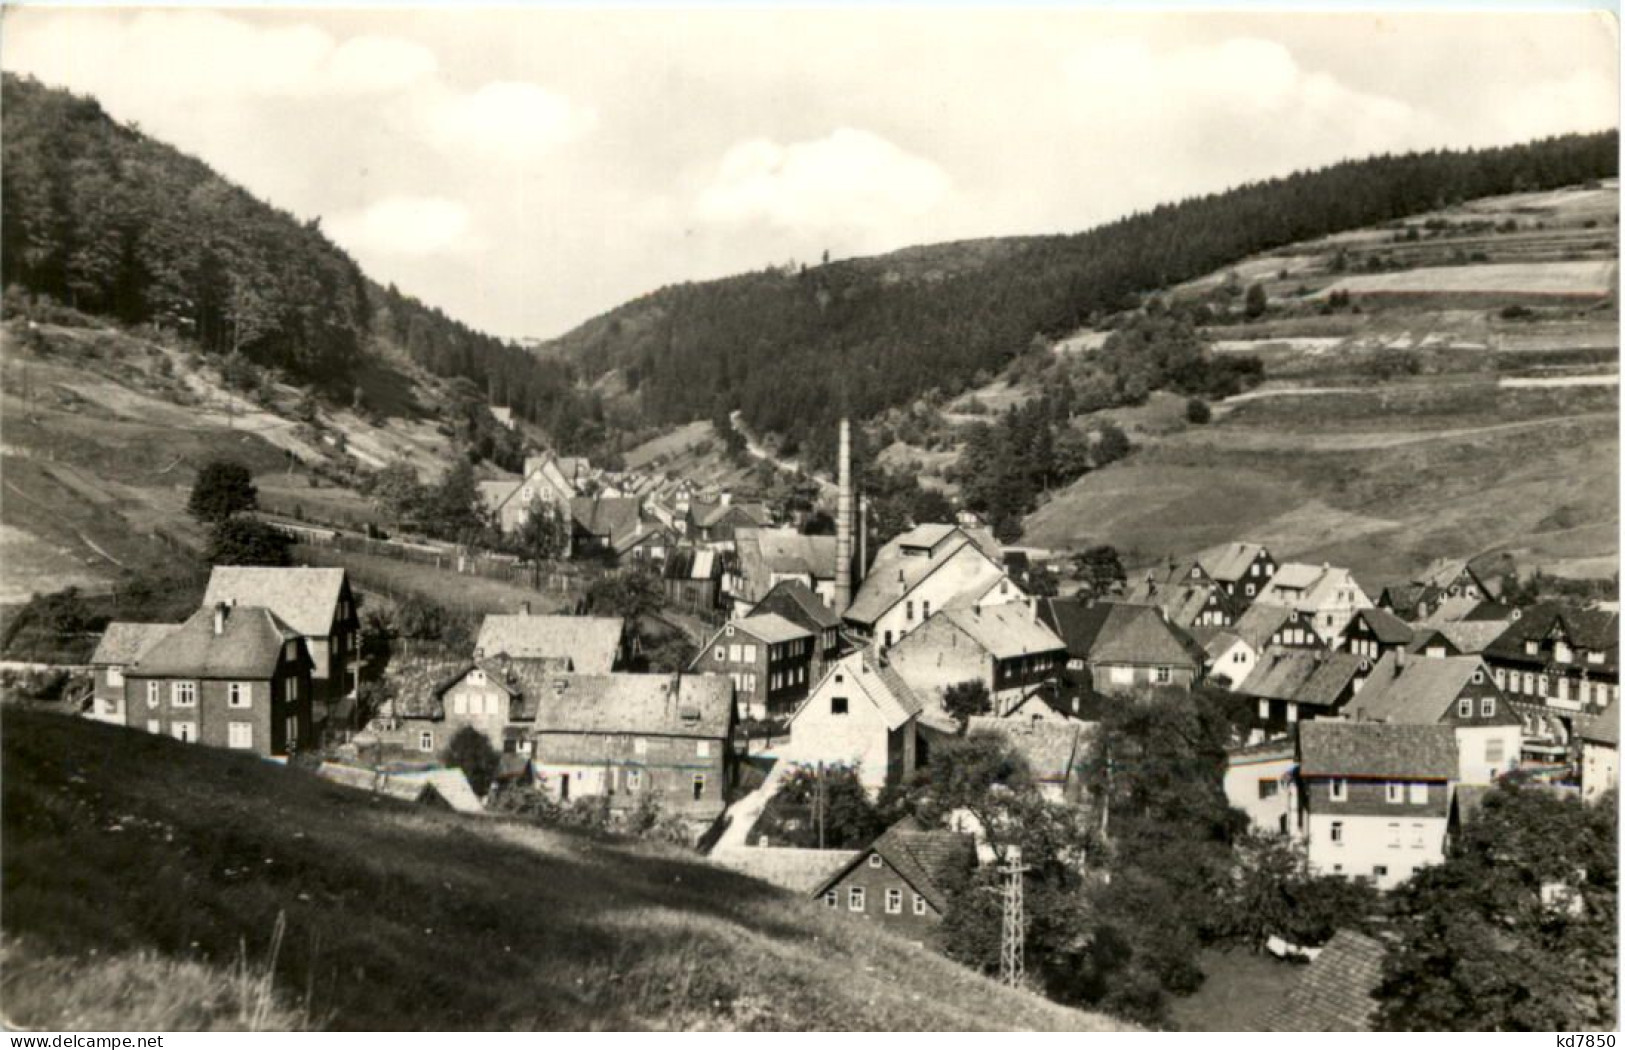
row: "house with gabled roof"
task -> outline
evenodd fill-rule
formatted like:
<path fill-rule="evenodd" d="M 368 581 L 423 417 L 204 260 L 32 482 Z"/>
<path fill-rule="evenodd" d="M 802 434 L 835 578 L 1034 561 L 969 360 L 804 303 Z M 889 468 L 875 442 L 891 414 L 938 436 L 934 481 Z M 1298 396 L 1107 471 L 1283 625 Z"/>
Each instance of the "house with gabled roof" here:
<path fill-rule="evenodd" d="M 973 836 L 963 832 L 924 829 L 913 817 L 906 817 L 817 886 L 810 896 L 828 909 L 878 922 L 906 935 L 923 938 L 930 934 L 946 914 L 950 901 L 949 894 L 978 864 Z"/>
<path fill-rule="evenodd" d="M 1294 977 L 1283 1001 L 1266 1012 L 1261 1030 L 1275 1032 L 1370 1032 L 1379 1004 L 1374 994 L 1382 981 L 1385 951 L 1380 941 L 1351 930 L 1339 930 L 1312 961 Z"/>
<path fill-rule="evenodd" d="M 1407 649 L 1416 633 L 1409 625 L 1390 612 L 1376 607 L 1356 611 L 1332 644 L 1346 651 L 1375 660 L 1390 652 Z"/>
<path fill-rule="evenodd" d="M 1538 721 L 1562 739 L 1547 739 L 1548 745 L 1559 748 L 1570 740 L 1577 717 L 1597 714 L 1618 699 L 1618 613 L 1555 603 L 1543 603 L 1523 611 L 1482 653 L 1509 701 L 1531 723 Z M 1547 733 L 1530 732 L 1530 736 L 1546 737 Z"/>
<path fill-rule="evenodd" d="M 1319 566 L 1302 563 L 1288 563 L 1280 566 L 1257 598 L 1257 603 L 1287 607 L 1306 616 L 1323 637 L 1337 637 L 1355 612 L 1374 604 L 1348 569 L 1324 564 Z"/>
<path fill-rule="evenodd" d="M 1229 625 L 1237 618 L 1239 605 L 1217 584 L 1211 581 L 1160 583 L 1148 576 L 1125 592 L 1122 599 L 1126 603 L 1158 608 L 1167 621 L 1185 630 L 1200 627 L 1221 627 Z M 1191 570 L 1201 572 L 1200 567 L 1191 562 Z"/>
<path fill-rule="evenodd" d="M 1223 785 L 1227 800 L 1231 806 L 1246 814 L 1253 830 L 1267 834 L 1292 834 L 1296 832 L 1297 807 L 1295 802 L 1296 742 L 1289 736 L 1227 748 Z"/>
<path fill-rule="evenodd" d="M 409 662 L 390 677 L 395 688 L 391 710 L 402 747 L 431 757 L 442 752 L 460 730 L 470 726 L 485 736 L 496 752 L 520 751 L 506 731 L 514 722 L 528 720 L 524 713 L 525 700 L 552 677 L 571 671 L 571 661 L 566 657 L 514 658 L 500 654 L 471 660 Z"/>
<path fill-rule="evenodd" d="M 933 700 L 933 710 L 940 710 L 940 699 L 949 688 L 968 681 L 979 680 L 985 685 L 998 713 L 1008 709 L 1040 685 L 1056 680 L 1067 660 L 1066 645 L 1038 617 L 1026 603 L 1007 603 L 988 606 L 952 607 L 936 614 L 885 652 L 889 662 L 918 695 Z"/>
<path fill-rule="evenodd" d="M 675 534 L 658 522 L 645 520 L 640 499 L 632 497 L 574 496 L 568 503 L 570 531 L 570 558 L 602 558 L 617 564 L 634 561 L 661 562 L 675 542 Z"/>
<path fill-rule="evenodd" d="M 773 612 L 758 612 L 730 621 L 718 628 L 695 655 L 688 668 L 692 672 L 728 676 L 732 681 L 740 721 L 788 717 L 806 696 L 810 687 L 815 639 L 810 631 Z"/>
<path fill-rule="evenodd" d="M 836 570 L 836 536 L 804 535 L 791 528 L 750 528 L 741 526 L 735 529 L 734 541 L 737 560 L 736 577 L 724 579 L 724 591 L 739 605 L 750 607 L 763 598 L 778 583 L 788 580 L 800 581 L 833 608 Z"/>
<path fill-rule="evenodd" d="M 364 669 L 360 649 L 360 623 L 358 606 L 344 568 L 259 567 L 217 566 L 212 571 L 201 606 L 209 608 L 219 604 L 264 607 L 299 634 L 312 664 L 313 715 L 319 723 L 331 718 L 346 723 L 353 713 L 354 699 Z"/>
<path fill-rule="evenodd" d="M 523 473 L 517 478 L 481 481 L 477 487 L 486 512 L 500 531 L 506 534 L 517 532 L 534 513 L 564 514 L 571 500 L 581 494 L 577 477 L 579 461 L 562 461 L 551 452 L 526 457 Z"/>
<path fill-rule="evenodd" d="M 1298 790 L 1299 820 L 1311 870 L 1318 874 L 1370 879 L 1379 889 L 1388 890 L 1408 880 L 1417 870 L 1443 861 L 1459 763 L 1455 731 L 1450 726 L 1318 719 L 1298 725 Z"/>
<path fill-rule="evenodd" d="M 669 553 L 661 567 L 663 589 L 669 602 L 683 609 L 702 615 L 708 615 L 722 608 L 722 583 L 726 562 L 726 552 L 703 548 L 679 547 Z"/>
<path fill-rule="evenodd" d="M 1022 718 L 1018 715 L 1005 717 L 973 716 L 966 721 L 966 736 L 984 732 L 1000 737 L 1024 760 L 1035 785 L 1042 796 L 1051 802 L 1079 804 L 1083 797 L 1082 775 L 1095 724 L 1072 719 L 1056 720 Z"/>
<path fill-rule="evenodd" d="M 107 625 L 89 662 L 93 679 L 92 702 L 84 717 L 116 725 L 129 725 L 126 703 L 125 671 L 180 625 L 174 624 L 155 624 L 114 621 Z"/>
<path fill-rule="evenodd" d="M 1284 606 L 1255 602 L 1229 628 L 1230 632 L 1243 639 L 1257 654 L 1270 647 L 1315 650 L 1328 648 L 1327 636 L 1323 636 L 1315 626 L 1312 615 Z"/>
<path fill-rule="evenodd" d="M 303 635 L 264 607 L 221 603 L 205 607 L 146 648 L 123 672 L 127 723 L 183 741 L 282 758 L 316 743 L 312 710 L 312 667 Z"/>
<path fill-rule="evenodd" d="M 881 650 L 888 649 L 937 613 L 956 602 L 983 605 L 1025 600 L 1026 596 L 1010 578 L 1003 565 L 1002 552 L 992 537 L 981 530 L 946 524 L 922 524 L 892 539 L 879 550 L 843 617 L 846 624 Z"/>
<path fill-rule="evenodd" d="M 698 544 L 733 549 L 736 530 L 741 527 L 760 528 L 772 525 L 772 515 L 763 504 L 733 501 L 728 494 L 724 494 L 715 502 L 695 500 L 690 502 L 681 532 L 688 540 Z"/>
<path fill-rule="evenodd" d="M 1232 689 L 1246 679 L 1256 662 L 1260 652 L 1231 628 L 1196 627 L 1190 630 L 1191 638 L 1203 649 L 1206 680 L 1223 687 Z"/>
<path fill-rule="evenodd" d="M 482 622 L 475 644 L 475 658 L 503 656 L 522 659 L 547 658 L 568 659 L 574 672 L 590 674 L 607 673 L 621 669 L 628 658 L 628 628 L 624 618 L 532 614 L 527 611 L 517 614 L 489 614 Z"/>
<path fill-rule="evenodd" d="M 1238 694 L 1256 701 L 1257 709 L 1254 726 L 1266 739 L 1280 736 L 1302 721 L 1339 715 L 1361 689 L 1374 664 L 1370 658 L 1344 652 L 1271 647 L 1263 651 L 1249 676 L 1233 690 Z"/>
<path fill-rule="evenodd" d="M 1490 784 L 1519 765 L 1523 748 L 1522 720 L 1509 706 L 1480 656 L 1420 658 L 1397 651 L 1384 656 L 1373 669 L 1359 695 L 1345 707 L 1345 714 L 1355 720 L 1427 725 L 1444 725 L 1453 728 L 1458 738 L 1458 784 Z"/>
<path fill-rule="evenodd" d="M 822 673 L 822 668 L 841 654 L 841 618 L 809 588 L 799 580 L 785 580 L 775 585 L 750 611 L 754 613 L 774 613 L 802 627 L 814 635 L 814 678 Z"/>
<path fill-rule="evenodd" d="M 1238 608 L 1244 609 L 1269 583 L 1277 569 L 1277 563 L 1264 545 L 1238 541 L 1210 547 L 1198 553 L 1194 560 L 1205 577 L 1215 582 L 1229 598 L 1234 599 Z"/>
<path fill-rule="evenodd" d="M 1474 569 L 1468 559 L 1456 558 L 1442 558 L 1434 561 L 1418 574 L 1413 582 L 1422 587 L 1440 592 L 1446 597 L 1462 597 L 1478 600 L 1492 600 L 1499 597 L 1500 592 L 1499 583 L 1483 576 Z"/>
<path fill-rule="evenodd" d="M 1037 600 L 1038 619 L 1058 635 L 1066 647 L 1069 673 L 1088 672 L 1090 687 L 1103 693 L 1120 693 L 1164 686 L 1188 688 L 1203 677 L 1206 654 L 1189 634 L 1165 620 L 1157 609 L 1124 601 L 1087 601 L 1078 599 L 1046 598 Z"/>
<path fill-rule="evenodd" d="M 1447 657 L 1480 654 L 1504 632 L 1507 623 L 1498 621 L 1463 620 L 1439 624 L 1435 626 L 1419 625 L 1414 630 L 1411 642 L 1404 647 L 1404 651 L 1424 657 Z"/>
<path fill-rule="evenodd" d="M 918 694 L 885 658 L 863 649 L 835 662 L 817 683 L 790 719 L 790 742 L 780 749 L 780 761 L 807 766 L 821 764 L 854 768 L 861 783 L 874 792 L 913 773 L 918 760 L 919 720 L 925 706 Z"/>

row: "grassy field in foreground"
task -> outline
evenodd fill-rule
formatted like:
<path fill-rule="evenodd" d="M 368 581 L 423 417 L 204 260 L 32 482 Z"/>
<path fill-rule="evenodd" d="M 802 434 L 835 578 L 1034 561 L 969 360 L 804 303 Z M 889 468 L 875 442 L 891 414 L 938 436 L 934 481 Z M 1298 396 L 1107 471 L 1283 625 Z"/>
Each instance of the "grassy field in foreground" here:
<path fill-rule="evenodd" d="M 502 820 L 435 813 L 330 784 L 260 760 L 54 715 L 9 708 L 0 713 L 4 768 L 0 927 L 7 943 L 2 990 L 9 1022 L 29 1027 L 238 1026 L 249 995 L 231 995 L 234 968 L 267 966 L 279 914 L 286 925 L 265 1010 L 268 1025 L 301 1023 L 337 1029 L 1106 1029 L 1116 1023 L 997 985 L 901 939 L 671 848 L 569 835 Z M 164 1017 L 107 977 L 109 962 L 145 987 L 174 966 L 199 988 Z M 107 990 L 64 1000 L 41 990 L 68 987 Z"/>

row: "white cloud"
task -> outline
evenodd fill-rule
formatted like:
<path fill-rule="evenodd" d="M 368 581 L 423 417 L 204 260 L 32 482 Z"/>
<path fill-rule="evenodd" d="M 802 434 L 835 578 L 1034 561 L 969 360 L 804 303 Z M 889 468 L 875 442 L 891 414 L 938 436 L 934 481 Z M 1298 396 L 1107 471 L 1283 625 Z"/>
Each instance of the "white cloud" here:
<path fill-rule="evenodd" d="M 478 246 L 470 235 L 472 224 L 468 207 L 457 201 L 435 197 L 395 196 L 378 201 L 358 213 L 347 213 L 335 217 L 327 223 L 327 230 L 335 241 L 360 256 L 424 256 L 455 250 L 469 250 Z"/>
<path fill-rule="evenodd" d="M 429 109 L 430 134 L 445 148 L 461 149 L 514 162 L 530 162 L 589 133 L 597 124 L 597 112 L 559 93 L 529 82 L 490 82 L 472 93 L 447 95 Z"/>
<path fill-rule="evenodd" d="M 396 38 L 366 35 L 348 39 L 331 54 L 328 63 L 329 79 L 336 85 L 357 93 L 379 93 L 399 90 L 430 78 L 437 72 L 438 64 L 433 53 L 419 44 Z"/>
<path fill-rule="evenodd" d="M 918 218 L 940 205 L 950 195 L 951 179 L 935 162 L 909 153 L 871 132 L 842 127 L 823 139 L 783 145 L 762 138 L 738 143 L 723 156 L 712 183 L 699 194 L 694 211 L 701 220 L 725 223 L 765 222 L 799 231 L 844 227 L 886 226 L 900 219 Z"/>

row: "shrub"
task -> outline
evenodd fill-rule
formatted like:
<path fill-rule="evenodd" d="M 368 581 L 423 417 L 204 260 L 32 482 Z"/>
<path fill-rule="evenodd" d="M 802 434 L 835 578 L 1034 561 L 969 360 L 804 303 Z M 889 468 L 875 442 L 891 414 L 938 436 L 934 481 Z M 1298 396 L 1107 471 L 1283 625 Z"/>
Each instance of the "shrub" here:
<path fill-rule="evenodd" d="M 1187 401 L 1185 408 L 1185 418 L 1190 423 L 1200 425 L 1210 423 L 1212 416 L 1211 409 L 1207 402 L 1199 398 L 1192 398 Z"/>

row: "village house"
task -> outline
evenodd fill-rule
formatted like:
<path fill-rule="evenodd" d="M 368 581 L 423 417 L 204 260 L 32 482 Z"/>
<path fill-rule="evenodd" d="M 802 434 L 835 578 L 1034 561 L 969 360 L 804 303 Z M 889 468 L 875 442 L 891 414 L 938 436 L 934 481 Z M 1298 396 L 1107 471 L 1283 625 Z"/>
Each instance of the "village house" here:
<path fill-rule="evenodd" d="M 1124 593 L 1123 600 L 1129 604 L 1156 607 L 1170 623 L 1187 630 L 1200 627 L 1217 628 L 1232 624 L 1238 615 L 1236 603 L 1217 583 L 1203 578 L 1198 581 L 1166 582 L 1149 575 Z M 1193 561 L 1184 565 L 1189 572 L 1202 573 L 1201 567 Z"/>
<path fill-rule="evenodd" d="M 1355 612 L 1373 605 L 1372 601 L 1347 569 L 1324 565 L 1318 566 L 1300 563 L 1288 563 L 1279 567 L 1257 598 L 1257 603 L 1287 607 L 1304 615 L 1323 638 L 1334 638 L 1341 632 Z"/>
<path fill-rule="evenodd" d="M 391 678 L 395 689 L 390 713 L 397 723 L 395 739 L 405 751 L 416 751 L 430 757 L 440 754 L 463 727 L 470 727 L 483 734 L 496 752 L 508 750 L 513 740 L 507 729 L 522 718 L 525 696 L 546 685 L 554 677 L 570 671 L 570 660 L 560 657 L 520 659 L 499 655 L 472 660 L 409 662 L 392 669 Z"/>
<path fill-rule="evenodd" d="M 923 829 L 913 817 L 906 817 L 815 888 L 811 896 L 832 911 L 841 911 L 881 923 L 904 935 L 922 939 L 929 935 L 947 914 L 949 889 L 977 866 L 973 836 L 959 832 Z"/>
<path fill-rule="evenodd" d="M 1339 715 L 1362 688 L 1374 665 L 1370 658 L 1343 652 L 1272 647 L 1262 653 L 1249 676 L 1234 688 L 1234 692 L 1257 703 L 1253 732 L 1266 740 L 1289 733 L 1300 721 Z"/>
<path fill-rule="evenodd" d="M 1230 628 L 1196 627 L 1188 632 L 1197 645 L 1202 648 L 1206 680 L 1221 687 L 1229 689 L 1244 681 L 1256 662 L 1259 651 Z"/>
<path fill-rule="evenodd" d="M 1456 732 L 1459 763 L 1456 780 L 1463 785 L 1486 785 L 1519 766 L 1523 746 L 1521 718 L 1509 708 L 1483 660 L 1476 656 L 1420 658 L 1397 651 L 1384 656 L 1373 669 L 1357 699 L 1346 707 L 1346 714 L 1358 721 L 1378 721 L 1398 724 L 1447 725 Z"/>
<path fill-rule="evenodd" d="M 1618 614 L 1547 603 L 1527 610 L 1482 652 L 1498 684 L 1521 715 L 1556 721 L 1565 739 L 1573 732 L 1575 715 L 1596 715 L 1618 698 Z"/>
<path fill-rule="evenodd" d="M 1025 600 L 1026 596 L 1005 573 L 998 544 L 986 533 L 945 524 L 924 524 L 892 539 L 880 549 L 843 617 L 853 630 L 883 650 L 891 647 L 937 612 L 956 602 L 992 604 Z"/>
<path fill-rule="evenodd" d="M 583 462 L 577 459 L 562 460 L 550 453 L 526 457 L 523 474 L 518 478 L 481 481 L 477 486 L 483 507 L 500 532 L 510 534 L 519 531 L 533 514 L 547 512 L 563 516 L 570 501 L 580 493 L 576 476 Z"/>
<path fill-rule="evenodd" d="M 805 536 L 790 528 L 740 528 L 735 529 L 735 547 L 737 558 L 737 577 L 725 577 L 724 591 L 733 601 L 736 616 L 746 614 L 776 585 L 785 581 L 798 581 L 810 589 L 827 605 L 834 608 L 836 569 L 836 536 Z"/>
<path fill-rule="evenodd" d="M 123 671 L 128 724 L 183 741 L 279 758 L 314 745 L 312 665 L 304 636 L 267 608 L 219 602 L 206 606 L 151 645 Z"/>
<path fill-rule="evenodd" d="M 1115 695 L 1155 687 L 1189 688 L 1202 678 L 1204 661 L 1202 650 L 1184 631 L 1166 621 L 1157 608 L 1117 601 L 1085 603 L 1076 599 L 1044 598 L 1037 602 L 1038 619 L 1064 641 L 1069 670 L 1088 670 L 1094 690 Z"/>
<path fill-rule="evenodd" d="M 503 655 L 518 659 L 556 658 L 569 661 L 569 670 L 585 674 L 605 674 L 622 669 L 631 655 L 628 628 L 624 618 L 530 614 L 527 608 L 518 614 L 490 614 L 483 619 L 476 641 L 474 656 L 478 659 Z"/>
<path fill-rule="evenodd" d="M 1581 796 L 1587 802 L 1599 801 L 1607 792 L 1616 790 L 1619 783 L 1619 704 L 1616 699 L 1600 715 L 1582 720 L 1576 733 L 1580 741 L 1581 760 L 1580 767 Z"/>
<path fill-rule="evenodd" d="M 206 609 L 220 604 L 264 607 L 299 634 L 312 664 L 312 716 L 319 722 L 347 724 L 354 714 L 354 700 L 364 669 L 360 649 L 360 617 L 345 569 L 329 568 L 214 567 L 202 603 Z"/>
<path fill-rule="evenodd" d="M 1481 654 L 1502 634 L 1510 621 L 1461 620 L 1432 626 L 1420 625 L 1415 628 L 1411 642 L 1405 647 L 1405 651 L 1427 658 L 1438 658 Z"/>
<path fill-rule="evenodd" d="M 862 649 L 842 658 L 829 668 L 791 718 L 789 743 L 780 749 L 779 761 L 810 767 L 821 764 L 854 768 L 859 781 L 873 793 L 912 774 L 918 762 L 919 719 L 924 706 L 919 697 L 885 658 Z"/>
<path fill-rule="evenodd" d="M 753 613 L 773 613 L 783 617 L 813 634 L 814 641 L 812 678 L 820 677 L 825 667 L 839 657 L 841 650 L 840 617 L 801 581 L 783 581 L 773 587 L 754 607 Z"/>
<path fill-rule="evenodd" d="M 1195 558 L 1199 571 L 1217 584 L 1232 601 L 1235 609 L 1242 611 L 1265 589 L 1277 570 L 1277 564 L 1264 545 L 1246 542 L 1231 542 L 1206 549 L 1198 553 Z"/>
<path fill-rule="evenodd" d="M 1283 606 L 1255 602 L 1229 629 L 1258 653 L 1268 648 L 1283 648 L 1317 650 L 1329 648 L 1328 639 L 1317 630 L 1311 614 Z"/>
<path fill-rule="evenodd" d="M 1042 797 L 1054 803 L 1080 804 L 1084 798 L 1083 773 L 1095 724 L 1070 719 L 1050 718 L 972 716 L 967 720 L 966 735 L 986 733 L 1000 737 L 1025 761 L 1033 781 Z"/>
<path fill-rule="evenodd" d="M 808 694 L 815 641 L 813 633 L 775 613 L 757 612 L 747 617 L 730 621 L 717 630 L 698 652 L 688 667 L 693 672 L 728 676 L 733 682 L 739 720 L 759 720 L 789 716 Z"/>
<path fill-rule="evenodd" d="M 772 517 L 766 507 L 758 503 L 743 503 L 733 501 L 728 493 L 722 493 L 716 502 L 694 500 L 689 503 L 683 522 L 682 535 L 689 541 L 695 544 L 732 550 L 734 546 L 735 534 L 738 528 L 761 528 L 772 524 Z"/>
<path fill-rule="evenodd" d="M 315 770 L 318 777 L 338 784 L 438 810 L 468 814 L 485 813 L 484 805 L 469 784 L 465 775 L 458 769 L 384 769 L 325 761 Z"/>
<path fill-rule="evenodd" d="M 114 621 L 108 624 L 90 660 L 93 682 L 91 706 L 85 712 L 86 718 L 117 725 L 129 725 L 126 701 L 125 672 L 136 663 L 154 646 L 177 628 L 178 624 L 153 624 Z"/>
<path fill-rule="evenodd" d="M 1253 830 L 1265 834 L 1292 834 L 1296 832 L 1296 741 L 1288 736 L 1234 747 L 1227 749 L 1223 786 L 1227 800 L 1231 806 L 1245 813 Z"/>
<path fill-rule="evenodd" d="M 649 800 L 663 811 L 698 823 L 712 820 L 724 810 L 736 773 L 732 741 L 734 722 L 733 686 L 728 678 L 712 675 L 636 674 L 560 674 L 538 689 L 527 689 L 511 732 L 531 739 L 531 760 L 540 788 L 562 803 L 588 797 L 605 799 L 612 810 L 631 810 Z"/>
<path fill-rule="evenodd" d="M 594 495 L 573 497 L 569 502 L 570 532 L 569 556 L 574 559 L 598 558 L 615 565 L 636 562 L 661 563 L 676 543 L 672 532 L 657 522 L 645 520 L 642 511 L 642 501 L 636 498 Z"/>
<path fill-rule="evenodd" d="M 1368 879 L 1385 891 L 1401 884 L 1420 869 L 1443 861 L 1458 765 L 1456 734 L 1450 726 L 1319 720 L 1298 726 L 1299 820 L 1312 872 Z"/>
<path fill-rule="evenodd" d="M 662 568 L 662 582 L 667 601 L 678 608 L 703 616 L 709 616 L 722 608 L 722 580 L 724 575 L 726 552 L 712 550 L 680 547 L 673 550 L 667 557 Z"/>
<path fill-rule="evenodd" d="M 1396 616 L 1380 608 L 1374 607 L 1356 611 L 1334 642 L 1335 646 L 1353 654 L 1367 657 L 1374 661 L 1390 652 L 1405 650 L 1411 643 L 1415 633 L 1411 627 Z"/>
<path fill-rule="evenodd" d="M 1471 605 L 1499 597 L 1499 586 L 1482 576 L 1465 559 L 1441 559 L 1433 563 L 1410 582 L 1385 588 L 1379 598 L 1379 606 L 1409 622 L 1419 622 L 1435 616 L 1446 602 Z"/>
<path fill-rule="evenodd" d="M 997 714 L 1009 709 L 1040 684 L 1054 680 L 1065 666 L 1067 654 L 1065 645 L 1024 602 L 989 606 L 953 607 L 936 614 L 886 651 L 891 665 L 919 696 L 933 698 L 933 708 L 940 711 L 940 698 L 950 687 L 969 681 L 980 681 L 986 686 Z"/>
<path fill-rule="evenodd" d="M 1299 1033 L 1322 1032 L 1370 1032 L 1379 1004 L 1375 994 L 1383 978 L 1384 947 L 1380 941 L 1352 930 L 1339 930 L 1307 966 L 1288 979 L 1291 983 L 1283 999 L 1266 1011 L 1261 1031 Z"/>

